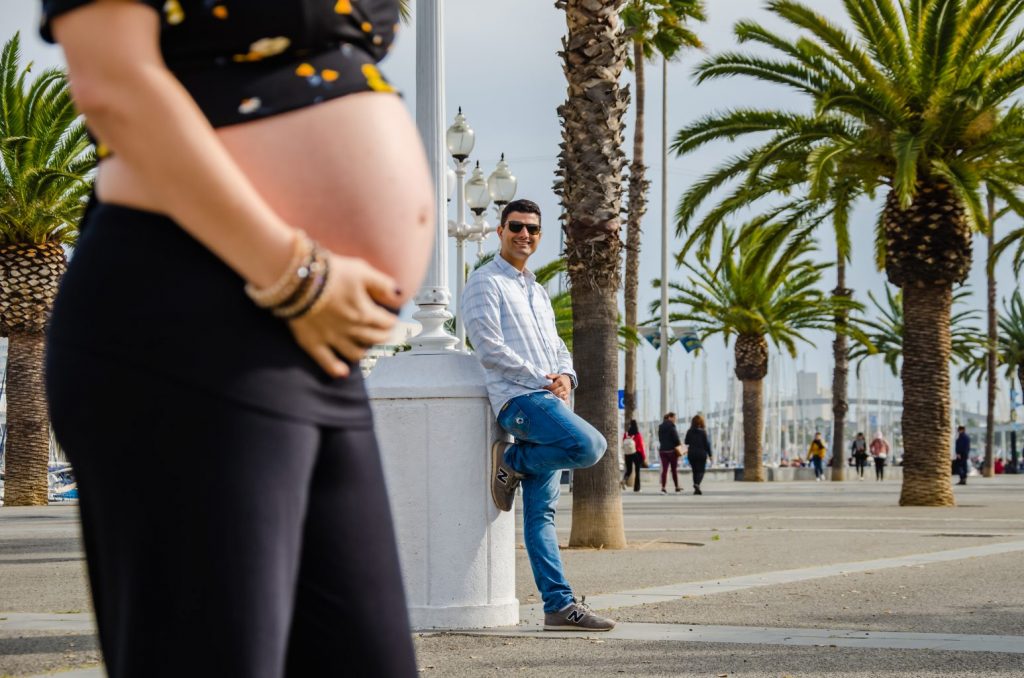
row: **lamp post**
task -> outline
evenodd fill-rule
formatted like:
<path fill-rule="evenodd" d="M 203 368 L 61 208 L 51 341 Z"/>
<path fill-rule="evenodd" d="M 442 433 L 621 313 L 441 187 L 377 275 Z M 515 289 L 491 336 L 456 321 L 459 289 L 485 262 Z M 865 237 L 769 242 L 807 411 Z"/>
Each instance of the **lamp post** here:
<path fill-rule="evenodd" d="M 466 333 L 461 304 L 466 280 L 465 241 L 469 240 L 478 243 L 478 258 L 482 253 L 482 243 L 487 234 L 496 230 L 483 219 L 487 208 L 493 198 L 498 211 L 514 198 L 517 182 L 502 154 L 497 166 L 490 176 L 485 179 L 478 160 L 468 180 L 465 178 L 471 152 L 475 144 L 475 134 L 460 109 L 454 121 L 446 133 L 446 143 L 455 165 L 456 216 L 454 221 L 448 220 L 447 234 L 456 240 L 456 301 L 458 312 L 456 316 L 456 335 L 463 349 L 466 344 Z M 472 223 L 467 223 L 465 211 L 467 205 L 474 216 Z"/>

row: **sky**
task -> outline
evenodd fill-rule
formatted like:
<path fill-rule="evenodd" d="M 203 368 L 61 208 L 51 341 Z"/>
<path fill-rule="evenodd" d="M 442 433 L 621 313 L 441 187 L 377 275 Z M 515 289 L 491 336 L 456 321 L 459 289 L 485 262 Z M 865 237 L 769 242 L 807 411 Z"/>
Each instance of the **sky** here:
<path fill-rule="evenodd" d="M 534 199 L 541 207 L 548 225 L 561 211 L 552 187 L 561 133 L 556 110 L 567 94 L 558 48 L 566 31 L 563 13 L 555 8 L 553 0 L 445 0 L 446 111 L 451 122 L 459 105 L 477 135 L 472 156 L 489 175 L 503 152 L 519 182 L 517 196 Z M 738 19 L 751 18 L 778 29 L 781 25 L 763 7 L 763 0 L 708 0 L 708 22 L 696 29 L 706 46 L 705 52 L 688 52 L 668 66 L 668 135 L 700 116 L 728 107 L 770 105 L 800 109 L 806 104 L 798 94 L 743 79 L 717 81 L 697 86 L 691 77 L 695 65 L 708 54 L 737 48 L 731 29 Z M 649 282 L 660 275 L 661 229 L 660 215 L 661 97 L 660 63 L 649 64 L 645 155 L 651 183 L 641 254 L 640 319 L 649 318 L 648 307 L 660 294 Z M 672 348 L 671 407 L 686 413 L 709 407 L 704 394 L 712 401 L 725 399 L 732 351 L 715 338 L 706 345 L 707 387 L 703 387 L 701 362 L 678 347 Z M 847 276 L 858 300 L 868 304 L 867 291 L 884 299 L 884 274 L 875 270 L 872 238 L 879 204 L 858 205 L 853 216 L 853 257 Z M 62 64 L 60 49 L 43 43 L 37 34 L 39 0 L 3 0 L 0 16 L 0 39 L 22 30 L 24 58 L 45 66 Z M 722 142 L 680 159 L 670 156 L 668 164 L 668 194 L 670 220 L 680 196 L 698 177 L 742 147 Z M 823 387 L 831 382 L 831 334 L 809 334 L 812 343 L 801 347 L 798 359 L 773 355 L 771 367 L 781 368 L 781 388 L 791 391 L 797 368 L 819 372 Z M 411 25 L 400 32 L 396 46 L 381 68 L 402 92 L 412 114 L 416 95 L 415 30 Z M 657 352 L 649 345 L 640 349 L 640 391 L 642 411 L 654 418 L 658 406 Z M 880 358 L 866 361 L 864 391 L 898 396 L 898 382 L 880 367 Z M 984 241 L 976 237 L 974 266 L 968 283 L 974 294 L 972 306 L 984 310 Z M 533 260 L 538 265 L 559 256 L 558 231 L 549 227 Z M 954 385 L 954 398 L 975 410 L 985 397 L 977 388 Z M 996 271 L 1000 297 L 1008 296 L 1018 281 L 1005 260 Z M 843 23 L 842 0 L 813 0 L 814 8 Z M 821 257 L 832 258 L 836 245 L 825 231 L 820 237 Z M 632 147 L 633 109 L 627 113 L 626 154 Z M 449 281 L 455 290 L 455 242 L 451 240 Z M 671 225 L 670 252 L 678 251 L 681 244 Z M 671 270 L 669 280 L 684 282 L 685 270 Z M 485 251 L 497 247 L 493 234 L 485 244 Z M 476 245 L 467 244 L 467 260 L 475 256 Z M 850 396 L 859 392 L 855 377 L 851 377 Z M 826 288 L 834 287 L 834 275 L 826 273 Z M 632 84 L 632 73 L 626 72 L 622 84 Z"/>

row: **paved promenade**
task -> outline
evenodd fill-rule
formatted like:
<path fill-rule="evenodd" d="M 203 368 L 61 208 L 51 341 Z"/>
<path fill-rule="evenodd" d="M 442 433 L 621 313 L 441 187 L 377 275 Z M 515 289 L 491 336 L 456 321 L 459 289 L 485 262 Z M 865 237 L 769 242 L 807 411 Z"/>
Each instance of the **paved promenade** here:
<path fill-rule="evenodd" d="M 750 678 L 1024 676 L 1024 476 L 1003 476 L 992 479 L 972 478 L 966 487 L 955 487 L 959 507 L 951 509 L 898 508 L 899 482 L 843 482 L 705 483 L 705 496 L 659 494 L 653 484 L 623 495 L 629 549 L 618 551 L 566 549 L 563 554 L 571 582 L 590 602 L 621 622 L 612 633 L 590 635 L 541 632 L 541 615 L 524 550 L 517 551 L 517 594 L 523 606 L 521 626 L 480 632 L 417 634 L 416 643 L 422 676 L 563 676 L 567 673 L 595 676 L 650 675 Z M 83 574 L 84 565 L 72 506 L 41 509 L 0 509 L 0 676 L 49 674 L 78 678 L 102 676 Z M 572 497 L 563 496 L 558 524 L 563 543 L 568 542 Z"/>

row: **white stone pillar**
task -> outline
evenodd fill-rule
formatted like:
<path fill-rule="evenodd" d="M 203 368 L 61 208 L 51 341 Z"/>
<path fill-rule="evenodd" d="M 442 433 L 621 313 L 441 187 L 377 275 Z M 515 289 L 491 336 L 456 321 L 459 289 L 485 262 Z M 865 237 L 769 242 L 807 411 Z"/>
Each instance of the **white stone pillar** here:
<path fill-rule="evenodd" d="M 395 525 L 413 629 L 449 629 L 509 626 L 519 623 L 519 604 L 515 596 L 515 533 L 513 513 L 500 513 L 491 500 L 489 482 L 489 445 L 500 433 L 487 399 L 483 371 L 475 357 L 451 351 L 449 355 L 412 355 L 407 353 L 380 360 L 369 378 L 369 388 Z"/>
<path fill-rule="evenodd" d="M 452 316 L 446 309 L 451 297 L 447 281 L 447 230 L 445 185 L 443 19 L 442 0 L 420 0 L 416 3 L 417 69 L 417 118 L 435 183 L 437 234 L 430 270 L 415 301 L 421 309 L 413 316 L 423 324 L 423 331 L 411 340 L 414 350 L 378 361 L 367 382 L 395 526 L 413 629 L 470 628 L 517 625 L 520 605 L 515 597 L 515 535 L 513 514 L 499 512 L 490 500 L 489 445 L 498 435 L 495 419 L 488 402 L 483 371 L 475 357 L 452 349 L 458 340 L 444 331 L 443 322 Z"/>

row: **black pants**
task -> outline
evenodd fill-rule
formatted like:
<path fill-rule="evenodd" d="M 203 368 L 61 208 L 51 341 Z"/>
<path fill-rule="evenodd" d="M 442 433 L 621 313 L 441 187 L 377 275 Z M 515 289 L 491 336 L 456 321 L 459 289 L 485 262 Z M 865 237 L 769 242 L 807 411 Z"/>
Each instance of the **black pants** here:
<path fill-rule="evenodd" d="M 960 482 L 965 483 L 968 475 L 968 465 L 969 463 L 967 459 L 963 457 L 957 457 L 957 471 L 960 478 Z"/>
<path fill-rule="evenodd" d="M 705 474 L 707 459 L 707 455 L 701 454 L 695 454 L 691 455 L 688 455 L 688 460 L 692 470 L 693 477 L 693 481 L 695 488 L 699 488 Z"/>
<path fill-rule="evenodd" d="M 250 678 L 325 676 L 416 676 L 416 667 L 388 503 L 366 395 L 357 373 L 343 383 L 325 379 L 289 337 L 286 327 L 247 302 L 237 278 L 165 218 L 124 208 L 92 208 L 54 309 L 47 355 L 47 384 L 53 428 L 74 466 L 92 594 L 106 669 L 112 678 L 200 676 Z"/>
<path fill-rule="evenodd" d="M 876 475 L 876 480 L 884 480 L 884 471 L 886 460 L 882 458 L 875 457 L 874 460 Z"/>
<path fill-rule="evenodd" d="M 624 477 L 623 478 L 624 482 L 628 479 L 631 473 L 635 470 L 634 482 L 633 485 L 634 491 L 639 492 L 641 488 L 641 470 L 642 466 L 641 457 L 639 453 L 630 454 L 624 455 L 625 467 Z"/>
<path fill-rule="evenodd" d="M 856 470 L 859 476 L 863 478 L 866 465 L 867 457 L 865 456 L 856 456 L 855 454 L 854 458 Z"/>

